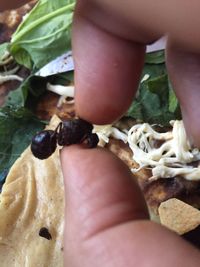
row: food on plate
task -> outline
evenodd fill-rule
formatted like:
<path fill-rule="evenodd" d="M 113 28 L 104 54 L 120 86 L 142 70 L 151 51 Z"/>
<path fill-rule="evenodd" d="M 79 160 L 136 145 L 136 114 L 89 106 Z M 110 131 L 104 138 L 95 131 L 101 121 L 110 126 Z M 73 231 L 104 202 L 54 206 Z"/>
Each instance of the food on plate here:
<path fill-rule="evenodd" d="M 64 266 L 63 259 L 63 249 L 64 211 L 64 188 L 58 150 L 50 157 L 46 160 L 42 161 L 34 157 L 31 152 L 29 146 L 18 159 L 12 167 L 8 175 L 0 196 L 0 257 L 1 267 L 16 267 L 27 266 L 60 267 Z M 53 117 L 48 129 L 54 129 L 60 121 L 57 117 Z"/>
<path fill-rule="evenodd" d="M 0 83 L 0 105 L 2 106 L 0 109 L 0 189 L 11 166 L 29 144 L 33 135 L 42 130 L 47 122 L 54 113 L 60 114 L 63 119 L 69 119 L 75 110 L 67 103 L 57 107 L 60 98 L 54 93 L 47 91 L 47 87 L 54 91 L 56 85 L 69 86 L 72 80 L 73 75 L 72 71 L 63 70 L 63 73 L 49 74 L 49 76 L 42 77 L 36 74 L 39 70 L 35 68 L 29 69 L 19 64 L 17 61 L 21 55 L 27 63 L 30 58 L 29 54 L 25 56 L 24 50 L 19 47 L 19 36 L 21 36 L 20 42 L 21 46 L 23 41 L 30 46 L 37 41 L 33 38 L 33 34 L 27 35 L 32 32 L 27 30 L 28 27 L 35 31 L 34 37 L 39 37 L 37 32 L 43 32 L 43 37 L 47 34 L 48 38 L 52 37 L 51 41 L 48 46 L 58 43 L 59 38 L 63 38 L 62 42 L 65 46 L 66 52 L 69 48 L 70 34 L 73 10 L 73 5 L 74 1 L 52 1 L 40 0 L 36 4 L 29 14 L 24 15 L 23 10 L 26 10 L 26 6 L 16 10 L 3 12 L 0 16 L 3 18 L 18 14 L 18 22 L 23 21 L 11 38 L 9 30 L 9 38 L 4 43 L 0 44 L 0 80 L 5 82 Z M 54 21 L 54 25 L 50 28 L 48 19 L 40 21 L 40 16 L 44 10 L 49 10 L 49 14 Z M 47 58 L 45 51 L 40 55 L 40 48 L 37 53 L 30 52 L 34 62 L 38 58 L 44 62 Z M 46 51 L 49 54 L 54 58 L 57 54 L 64 52 L 59 47 L 55 47 L 54 52 L 50 53 Z M 68 16 L 63 20 L 59 10 L 63 10 L 63 5 L 67 10 Z M 60 29 L 59 34 L 55 32 L 53 26 L 58 28 L 64 24 L 68 26 Z M 11 55 L 11 42 L 15 48 L 17 47 L 21 50 L 21 54 L 17 48 Z M 68 63 L 68 55 L 63 60 L 66 66 Z M 15 41 L 11 40 L 15 34 Z M 48 44 L 43 41 L 41 45 Z M 52 29 L 54 34 L 49 34 Z M 60 25 L 60 18 L 63 22 L 61 24 Z M 17 80 L 12 79 L 17 78 Z"/>
<path fill-rule="evenodd" d="M 113 152 L 129 166 L 145 197 L 152 219 L 156 220 L 181 235 L 195 229 L 199 224 L 200 192 L 199 165 L 200 153 L 198 149 L 193 148 L 187 139 L 180 113 L 180 108 L 169 81 L 165 65 L 164 52 L 160 51 L 146 55 L 146 62 L 136 98 L 123 118 L 111 125 L 90 125 L 83 130 L 80 136 L 72 135 L 69 131 L 70 125 L 76 123 L 80 126 L 75 114 L 74 101 L 73 71 L 66 68 L 62 71 L 50 72 L 45 76 L 40 75 L 41 69 L 70 48 L 70 32 L 74 5 L 74 1 L 54 1 L 40 0 L 29 14 L 25 15 L 22 23 L 11 37 L 11 33 L 24 15 L 23 10 L 27 10 L 27 5 L 21 9 L 0 14 L 0 19 L 7 17 L 14 18 L 12 26 L 3 26 L 4 37 L 0 37 L 0 68 L 2 68 L 0 90 L 4 95 L 3 106 L 0 110 L 0 180 L 3 185 L 0 197 L 0 259 L 2 267 L 6 266 L 63 266 L 63 247 L 62 243 L 64 218 L 64 195 L 63 182 L 57 145 L 68 145 L 68 138 L 64 137 L 70 133 L 70 143 L 82 142 L 88 133 L 94 138 L 84 140 L 88 146 L 102 146 Z M 33 135 L 32 150 L 38 158 L 48 158 L 42 161 L 32 155 L 30 147 L 23 151 L 31 142 Z M 43 4 L 50 13 L 41 15 Z M 61 23 L 60 31 L 56 33 L 55 29 Z M 48 122 L 52 116 L 50 126 L 45 128 Z M 67 60 L 68 54 L 61 58 Z M 17 21 L 14 17 L 17 11 Z M 60 119 L 67 122 L 61 123 Z M 67 101 L 62 100 L 67 97 Z"/>
<path fill-rule="evenodd" d="M 199 191 L 200 187 L 199 174 L 199 159 L 200 153 L 198 149 L 192 148 L 186 136 L 182 121 L 173 121 L 171 129 L 160 127 L 157 125 L 151 126 L 146 123 L 135 123 L 132 127 L 124 125 L 124 121 L 121 130 L 123 137 L 123 143 L 121 137 L 118 133 L 118 136 L 109 133 L 111 131 L 104 132 L 104 136 L 108 138 L 106 146 L 117 155 L 129 166 L 138 182 L 143 192 L 149 208 L 152 218 L 159 221 L 159 216 L 158 209 L 161 203 L 171 198 L 177 198 L 197 208 L 200 208 L 200 198 Z M 118 122 L 118 127 L 120 127 L 120 122 Z"/>

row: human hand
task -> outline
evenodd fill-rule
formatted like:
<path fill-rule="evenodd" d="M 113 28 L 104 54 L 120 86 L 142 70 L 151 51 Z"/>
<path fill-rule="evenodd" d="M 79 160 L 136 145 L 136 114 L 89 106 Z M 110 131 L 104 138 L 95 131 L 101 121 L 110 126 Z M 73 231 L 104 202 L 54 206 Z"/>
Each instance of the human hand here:
<path fill-rule="evenodd" d="M 182 109 L 182 113 L 187 132 L 193 142 L 200 147 L 200 125 L 199 121 L 200 115 L 200 89 L 199 91 L 200 77 L 199 73 L 200 65 L 200 39 L 199 28 L 200 18 L 199 14 L 200 4 L 198 0 L 187 1 L 175 0 L 171 0 L 163 2 L 152 0 L 147 2 L 143 0 L 129 0 L 123 1 L 117 0 L 113 1 L 105 0 L 83 0 L 78 2 L 74 23 L 73 40 L 73 52 L 75 60 L 76 76 L 75 74 L 76 96 L 76 110 L 80 116 L 94 123 L 109 123 L 121 116 L 129 107 L 137 90 L 144 59 L 145 45 L 151 43 L 164 35 L 168 35 L 168 43 L 166 51 L 167 56 L 166 59 L 169 75 Z"/>
<path fill-rule="evenodd" d="M 167 63 L 169 73 L 181 105 L 184 121 L 191 139 L 200 146 L 198 119 L 200 114 L 199 102 L 200 94 L 198 87 L 200 78 L 199 74 L 199 62 L 200 39 L 198 27 L 200 20 L 198 13 L 200 6 L 198 1 L 183 2 L 179 0 L 164 2 L 127 0 L 125 5 L 123 1 L 90 0 L 83 0 L 78 2 L 74 23 L 73 44 L 75 61 L 76 107 L 79 116 L 94 123 L 108 123 L 120 117 L 128 108 L 136 91 L 144 61 L 145 45 L 155 41 L 164 34 L 168 34 Z M 137 186 L 132 180 L 132 175 L 122 162 L 110 153 L 102 149 L 90 150 L 75 146 L 63 149 L 61 157 L 65 181 L 66 201 L 65 254 L 65 266 L 76 267 L 104 266 L 108 267 L 135 266 L 163 266 L 199 266 L 200 258 L 199 252 L 175 234 L 160 226 L 148 220 L 148 215 L 143 198 Z"/>

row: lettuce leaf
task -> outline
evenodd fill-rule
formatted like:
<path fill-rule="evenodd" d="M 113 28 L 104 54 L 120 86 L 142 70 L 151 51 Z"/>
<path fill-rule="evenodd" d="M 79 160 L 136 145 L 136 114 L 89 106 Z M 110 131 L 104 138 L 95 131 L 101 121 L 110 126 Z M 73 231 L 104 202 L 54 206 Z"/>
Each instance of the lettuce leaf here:
<path fill-rule="evenodd" d="M 71 43 L 71 27 L 73 15 L 75 0 L 40 0 L 37 4 L 28 15 L 26 15 L 23 21 L 19 26 L 15 33 L 13 34 L 9 48 L 10 52 L 15 59 L 18 63 L 25 66 L 30 69 L 38 69 L 42 67 L 49 62 L 62 54 L 70 49 Z"/>

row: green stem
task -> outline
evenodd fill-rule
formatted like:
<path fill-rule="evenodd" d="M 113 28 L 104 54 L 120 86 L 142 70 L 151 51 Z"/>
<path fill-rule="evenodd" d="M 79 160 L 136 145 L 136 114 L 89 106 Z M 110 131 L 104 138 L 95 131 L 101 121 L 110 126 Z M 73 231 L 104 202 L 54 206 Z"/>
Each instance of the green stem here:
<path fill-rule="evenodd" d="M 74 3 L 69 5 L 68 5 L 61 8 L 44 16 L 36 21 L 35 21 L 29 25 L 23 30 L 14 36 L 13 37 L 11 41 L 11 45 L 15 42 L 16 42 L 24 35 L 28 32 L 32 30 L 33 28 L 38 26 L 40 24 L 46 21 L 51 19 L 51 18 L 59 15 L 72 9 L 75 5 Z"/>

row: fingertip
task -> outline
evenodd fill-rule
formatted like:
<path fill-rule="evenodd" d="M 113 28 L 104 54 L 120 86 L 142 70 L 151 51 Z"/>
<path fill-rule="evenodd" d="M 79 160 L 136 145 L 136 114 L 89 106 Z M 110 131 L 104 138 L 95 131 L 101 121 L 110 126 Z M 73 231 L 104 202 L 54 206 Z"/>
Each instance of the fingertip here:
<path fill-rule="evenodd" d="M 77 144 L 77 145 L 64 146 L 60 151 L 60 153 L 61 165 L 64 178 L 64 182 L 66 186 L 66 190 L 68 190 L 68 189 L 67 183 L 71 181 L 67 178 L 69 177 L 69 178 L 74 176 L 74 170 L 78 169 L 82 156 L 81 156 L 83 148 L 81 145 Z"/>
<path fill-rule="evenodd" d="M 74 21 L 73 32 L 73 51 L 75 62 L 75 86 L 76 90 L 75 95 L 75 100 L 76 110 L 79 116 L 87 120 L 96 124 L 105 124 L 110 123 L 120 117 L 126 112 L 132 101 L 138 86 L 144 61 L 145 46 L 132 42 L 126 40 L 118 37 L 101 29 L 85 18 L 80 16 Z"/>

